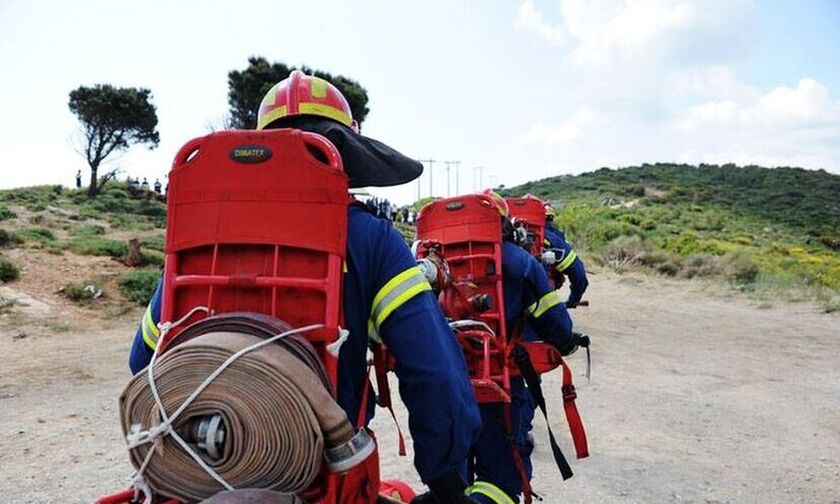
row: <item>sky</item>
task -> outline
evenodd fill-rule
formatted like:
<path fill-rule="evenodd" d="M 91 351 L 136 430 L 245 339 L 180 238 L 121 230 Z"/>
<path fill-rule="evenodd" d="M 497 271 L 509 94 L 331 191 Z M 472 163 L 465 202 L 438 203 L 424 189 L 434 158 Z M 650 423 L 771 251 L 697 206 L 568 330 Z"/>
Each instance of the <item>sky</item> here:
<path fill-rule="evenodd" d="M 417 159 L 433 159 L 431 189 L 436 196 L 474 191 L 482 186 L 511 185 L 546 177 L 650 162 L 725 163 L 794 166 L 840 172 L 840 1 L 659 0 L 395 1 L 156 1 L 0 1 L 0 188 L 40 184 L 72 184 L 77 169 L 87 170 L 84 159 L 74 150 L 80 125 L 67 106 L 69 92 L 79 86 L 101 83 L 150 88 L 158 113 L 161 142 L 155 150 L 135 146 L 111 163 L 131 176 L 164 179 L 176 151 L 186 141 L 205 134 L 227 114 L 227 72 L 245 68 L 250 55 L 347 75 L 368 88 L 370 112 L 362 131 Z M 419 182 L 370 192 L 403 204 L 430 195 L 429 165 Z M 460 161 L 447 174 L 444 161 Z"/>

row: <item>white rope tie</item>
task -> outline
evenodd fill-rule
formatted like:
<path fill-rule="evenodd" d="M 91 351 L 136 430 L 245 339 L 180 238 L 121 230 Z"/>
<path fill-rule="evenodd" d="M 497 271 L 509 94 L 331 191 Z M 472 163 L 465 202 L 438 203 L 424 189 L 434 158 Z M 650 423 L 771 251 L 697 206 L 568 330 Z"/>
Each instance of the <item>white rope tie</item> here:
<path fill-rule="evenodd" d="M 161 345 L 157 344 L 147 369 L 149 386 L 162 419 L 161 423 L 145 431 L 138 425 L 133 425 L 130 433 L 126 436 L 127 446 L 129 450 L 145 444 L 153 443 L 167 435 L 171 436 L 196 463 L 210 476 L 229 491 L 235 488 L 228 483 L 196 453 L 189 446 L 173 429 L 172 424 L 178 417 L 198 396 L 208 386 L 228 367 L 243 355 L 290 336 L 322 328 L 325 324 L 316 324 L 284 332 L 239 350 L 226 360 L 198 386 L 188 398 L 170 416 L 165 410 L 154 380 L 154 368 Z M 141 490 L 145 496 L 144 504 L 151 504 L 151 492 L 148 485 L 143 478 L 143 474 L 156 450 L 153 446 L 148 451 L 144 460 L 132 479 L 132 485 L 135 489 L 135 494 Z M 166 334 L 172 329 L 182 324 L 199 310 L 211 314 L 210 308 L 199 306 L 194 308 L 178 321 L 158 324 L 162 332 L 158 342 L 163 342 Z"/>
<path fill-rule="evenodd" d="M 466 329 L 472 327 L 479 327 L 485 330 L 490 333 L 495 337 L 496 335 L 490 326 L 484 322 L 474 320 L 467 319 L 463 320 L 452 321 L 448 323 L 453 330 L 457 330 Z"/>

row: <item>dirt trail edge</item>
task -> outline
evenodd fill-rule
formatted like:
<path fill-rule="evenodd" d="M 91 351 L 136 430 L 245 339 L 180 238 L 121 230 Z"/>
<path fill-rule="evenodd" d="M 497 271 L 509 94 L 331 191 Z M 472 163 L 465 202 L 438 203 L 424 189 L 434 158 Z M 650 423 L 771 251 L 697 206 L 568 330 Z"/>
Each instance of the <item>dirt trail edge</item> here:
<path fill-rule="evenodd" d="M 578 403 L 589 433 L 592 457 L 572 463 L 577 476 L 563 483 L 553 465 L 543 420 L 537 418 L 534 489 L 549 503 L 840 503 L 840 316 L 820 314 L 812 305 L 791 304 L 762 309 L 741 298 L 706 292 L 694 284 L 650 278 L 597 274 L 588 297 L 593 306 L 572 312 L 577 328 L 593 335 L 593 383 L 586 385 L 583 355 L 572 356 L 579 392 Z M 4 317 L 0 330 L 0 501 L 12 503 L 89 502 L 98 495 L 124 487 L 131 473 L 118 426 L 117 398 L 128 378 L 127 354 L 139 311 L 103 327 L 78 321 L 55 332 L 52 324 L 24 317 Z M 402 477 L 420 487 L 408 457 L 398 458 L 393 426 L 387 414 L 379 413 L 374 424 L 381 442 L 383 476 Z M 557 376 L 551 374 L 543 385 L 549 397 L 551 421 L 569 456 L 573 454 L 565 426 Z M 400 424 L 407 431 L 405 411 L 399 407 Z"/>

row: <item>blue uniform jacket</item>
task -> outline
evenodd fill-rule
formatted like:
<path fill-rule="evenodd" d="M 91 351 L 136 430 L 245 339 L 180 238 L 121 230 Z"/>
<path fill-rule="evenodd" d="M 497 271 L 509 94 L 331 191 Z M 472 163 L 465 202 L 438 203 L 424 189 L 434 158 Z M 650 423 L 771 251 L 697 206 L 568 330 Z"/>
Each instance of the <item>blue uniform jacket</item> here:
<path fill-rule="evenodd" d="M 555 267 L 558 272 L 567 276 L 570 282 L 570 294 L 567 303 L 571 306 L 575 306 L 581 301 L 582 297 L 588 286 L 588 281 L 584 264 L 568 242 L 563 232 L 556 227 L 553 222 L 547 221 L 545 227 L 545 238 L 548 242 L 549 247 L 558 251 L 562 251 L 562 255 L 558 252 L 558 261 Z"/>
<path fill-rule="evenodd" d="M 353 422 L 358 416 L 363 388 L 367 380 L 366 354 L 370 337 L 381 338 L 395 358 L 400 395 L 409 412 L 409 428 L 414 442 L 416 467 L 424 483 L 454 469 L 465 477 L 467 456 L 480 431 L 480 417 L 466 369 L 462 350 L 453 335 L 428 284 L 423 277 L 401 236 L 386 220 L 378 219 L 357 205 L 351 205 L 348 216 L 347 269 L 344 280 L 343 305 L 346 326 L 350 333 L 339 354 L 339 387 L 338 402 Z M 136 373 L 148 365 L 156 340 L 153 326 L 159 321 L 162 292 L 158 287 L 135 337 L 130 359 L 131 370 Z M 367 405 L 372 417 L 373 400 Z"/>
<path fill-rule="evenodd" d="M 506 321 L 510 331 L 515 324 L 527 321 L 527 333 L 533 331 L 537 339 L 551 343 L 564 354 L 573 347 L 572 332 L 572 322 L 559 294 L 551 285 L 542 266 L 531 254 L 506 239 L 502 246 L 503 283 Z"/>

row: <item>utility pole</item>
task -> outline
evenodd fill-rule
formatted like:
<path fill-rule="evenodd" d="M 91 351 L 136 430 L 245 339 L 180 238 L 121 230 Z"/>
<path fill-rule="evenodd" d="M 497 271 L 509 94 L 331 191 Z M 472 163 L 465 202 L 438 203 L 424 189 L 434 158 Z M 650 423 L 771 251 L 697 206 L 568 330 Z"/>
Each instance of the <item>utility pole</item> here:
<path fill-rule="evenodd" d="M 450 165 L 453 163 L 450 161 L 443 161 L 446 166 L 446 176 L 447 184 L 446 195 L 447 197 L 451 196 L 450 185 Z"/>
<path fill-rule="evenodd" d="M 456 183 L 456 197 L 459 192 L 459 184 L 458 180 L 459 176 L 459 169 L 460 161 L 443 161 L 446 165 L 447 177 L 447 197 L 451 196 L 450 185 L 450 165 L 455 165 Z"/>
<path fill-rule="evenodd" d="M 455 166 L 456 180 L 456 186 L 455 193 L 457 197 L 460 194 L 459 187 L 459 167 L 461 162 L 459 161 L 454 161 Z"/>
<path fill-rule="evenodd" d="M 476 191 L 483 189 L 483 174 L 484 166 L 477 166 L 473 168 L 473 190 Z M 478 179 L 478 187 L 476 187 L 476 173 L 477 171 L 479 176 Z"/>
<path fill-rule="evenodd" d="M 432 178 L 433 170 L 433 164 L 435 160 L 431 159 L 418 160 L 419 162 L 424 163 L 429 163 L 429 197 L 433 197 L 433 176 Z M 418 178 L 418 199 L 420 199 L 420 184 Z"/>

